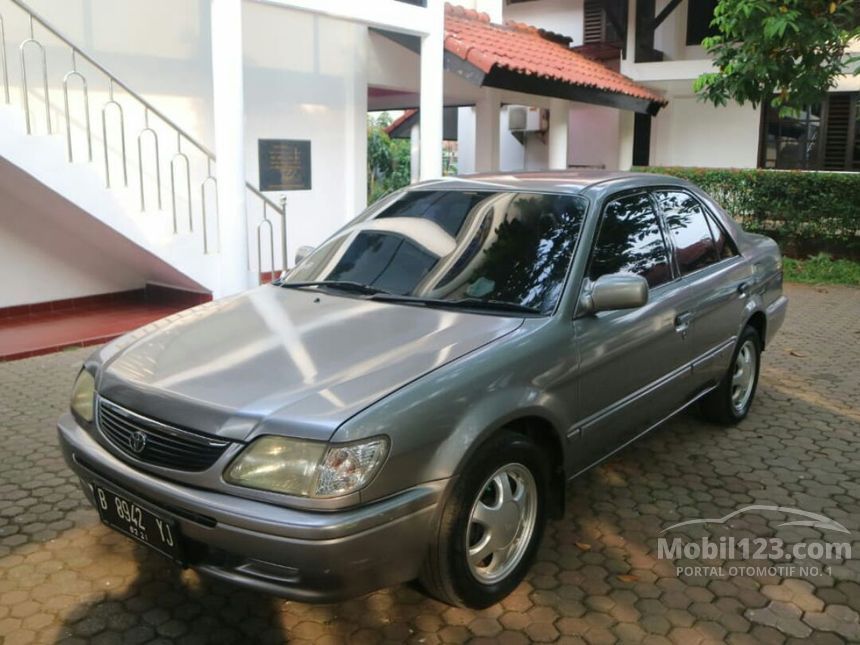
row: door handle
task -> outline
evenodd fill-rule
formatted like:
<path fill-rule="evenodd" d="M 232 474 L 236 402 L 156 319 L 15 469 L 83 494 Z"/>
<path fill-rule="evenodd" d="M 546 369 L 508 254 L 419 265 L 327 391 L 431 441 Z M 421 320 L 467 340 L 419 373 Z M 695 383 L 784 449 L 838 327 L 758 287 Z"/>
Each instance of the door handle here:
<path fill-rule="evenodd" d="M 675 330 L 682 334 L 686 334 L 692 321 L 693 317 L 692 312 L 683 312 L 685 313 L 678 314 L 675 319 Z"/>
<path fill-rule="evenodd" d="M 749 295 L 750 289 L 750 283 L 745 281 L 739 284 L 737 288 L 738 293 L 741 298 L 745 298 Z"/>

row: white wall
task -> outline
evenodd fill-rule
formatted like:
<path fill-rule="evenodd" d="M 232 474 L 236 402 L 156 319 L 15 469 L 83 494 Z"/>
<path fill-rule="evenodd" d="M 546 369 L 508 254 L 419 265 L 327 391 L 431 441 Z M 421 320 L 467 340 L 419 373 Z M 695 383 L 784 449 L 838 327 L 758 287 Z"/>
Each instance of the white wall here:
<path fill-rule="evenodd" d="M 734 104 L 723 107 L 714 107 L 703 102 L 691 94 L 669 94 L 669 103 L 652 122 L 650 165 L 755 168 L 757 163 L 760 117 L 759 110 Z"/>
<path fill-rule="evenodd" d="M 366 73 L 367 28 L 350 23 L 255 3 L 246 3 L 244 7 L 246 152 L 246 171 L 252 184 L 258 184 L 259 168 L 257 151 L 258 139 L 310 139 L 312 152 L 312 190 L 287 192 L 288 236 L 290 258 L 300 245 L 319 243 L 363 208 L 366 201 L 366 124 L 367 102 Z M 252 242 L 256 245 L 256 231 L 251 230 Z"/>
<path fill-rule="evenodd" d="M 571 102 L 569 121 L 569 143 L 568 164 L 573 165 L 601 167 L 610 170 L 618 169 L 619 124 L 620 110 L 607 107 Z"/>
<path fill-rule="evenodd" d="M 0 275 L 4 276 L 0 284 L 0 308 L 20 305 L 142 288 L 148 281 L 191 290 L 200 291 L 199 285 L 50 190 L 7 161 L 0 159 Z"/>
<path fill-rule="evenodd" d="M 209 0 L 87 0 L 27 0 L 31 8 L 136 91 L 142 94 L 192 135 L 212 145 L 212 99 Z M 18 43 L 26 33 L 27 23 L 23 12 L 6 0 L 0 0 L 0 8 L 6 21 L 7 51 L 13 83 L 17 78 Z M 68 50 L 36 25 L 36 38 L 49 46 L 49 68 L 55 89 L 53 99 L 58 110 L 63 100 L 59 84 L 63 74 L 71 68 Z M 93 104 L 94 125 L 98 124 L 101 107 Z M 102 86 L 82 65 L 91 85 Z"/>
<path fill-rule="evenodd" d="M 0 291 L 0 308 L 20 305 L 142 288 L 144 284 L 143 278 L 124 262 L 114 263 L 118 258 L 102 252 L 92 240 L 71 227 L 57 228 L 65 222 L 48 219 L 40 221 L 30 216 L 23 216 L 29 209 L 15 196 L 5 193 L 0 201 L 0 272 L 5 276 Z"/>
<path fill-rule="evenodd" d="M 507 4 L 504 8 L 504 20 L 512 20 L 525 23 L 570 37 L 574 46 L 583 44 L 583 0 L 536 0 L 536 1 L 511 4 Z"/>

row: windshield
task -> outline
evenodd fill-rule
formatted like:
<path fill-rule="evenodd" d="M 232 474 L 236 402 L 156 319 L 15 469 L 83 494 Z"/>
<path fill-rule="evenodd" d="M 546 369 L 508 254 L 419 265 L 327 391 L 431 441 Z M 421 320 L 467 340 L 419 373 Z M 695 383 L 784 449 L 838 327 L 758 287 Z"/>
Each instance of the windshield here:
<path fill-rule="evenodd" d="M 435 301 L 483 301 L 523 306 L 547 315 L 553 310 L 560 295 L 586 210 L 586 201 L 578 196 L 566 195 L 484 191 L 416 190 L 405 192 L 379 210 L 364 214 L 317 249 L 288 274 L 283 283 L 338 282 L 364 285 L 383 292 Z"/>

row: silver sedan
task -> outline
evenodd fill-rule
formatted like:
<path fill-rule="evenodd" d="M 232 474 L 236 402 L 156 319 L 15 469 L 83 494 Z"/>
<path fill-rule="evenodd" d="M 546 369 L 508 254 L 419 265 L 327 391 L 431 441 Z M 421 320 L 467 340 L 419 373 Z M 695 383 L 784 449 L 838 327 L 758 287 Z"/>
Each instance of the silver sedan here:
<path fill-rule="evenodd" d="M 548 518 L 561 516 L 567 482 L 694 403 L 707 419 L 730 425 L 747 416 L 755 394 L 761 356 L 785 317 L 781 260 L 776 244 L 766 237 L 746 233 L 705 193 L 672 177 L 623 173 L 568 172 L 474 177 L 419 184 L 379 201 L 302 259 L 294 269 L 274 283 L 177 314 L 107 344 L 86 361 L 74 387 L 71 411 L 58 421 L 61 449 L 104 522 L 180 564 L 214 577 L 294 599 L 330 601 L 418 577 L 430 594 L 455 605 L 483 608 L 501 599 L 521 582 L 535 554 Z"/>

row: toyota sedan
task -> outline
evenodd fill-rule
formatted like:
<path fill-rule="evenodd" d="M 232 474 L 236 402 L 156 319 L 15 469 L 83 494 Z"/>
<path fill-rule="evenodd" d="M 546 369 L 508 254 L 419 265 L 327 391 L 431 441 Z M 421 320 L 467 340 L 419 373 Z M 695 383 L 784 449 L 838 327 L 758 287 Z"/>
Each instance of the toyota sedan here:
<path fill-rule="evenodd" d="M 176 562 L 217 579 L 303 601 L 331 601 L 417 578 L 433 596 L 451 604 L 479 608 L 497 602 L 520 583 L 533 559 L 548 519 L 563 514 L 567 483 L 690 405 L 714 423 L 735 424 L 747 416 L 754 399 L 761 357 L 786 315 L 780 254 L 772 239 L 744 232 L 707 194 L 676 178 L 629 173 L 563 172 L 461 178 L 418 184 L 379 201 L 301 259 L 293 270 L 272 284 L 190 309 L 102 346 L 84 365 L 74 386 L 70 412 L 58 421 L 63 454 L 105 523 Z"/>

